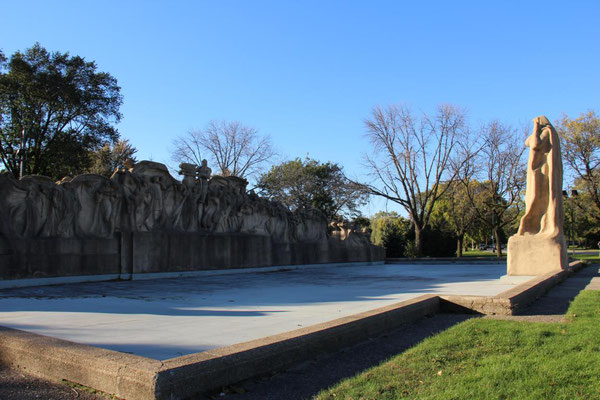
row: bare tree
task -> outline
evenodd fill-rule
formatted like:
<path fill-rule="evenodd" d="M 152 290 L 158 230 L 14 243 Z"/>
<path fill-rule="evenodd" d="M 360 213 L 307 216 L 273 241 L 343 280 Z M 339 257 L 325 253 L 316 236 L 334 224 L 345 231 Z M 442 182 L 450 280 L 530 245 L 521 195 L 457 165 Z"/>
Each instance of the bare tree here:
<path fill-rule="evenodd" d="M 469 201 L 479 220 L 490 228 L 494 236 L 498 258 L 502 256 L 502 251 L 500 237 L 500 231 L 505 227 L 516 221 L 523 206 L 521 197 L 525 184 L 526 172 L 523 160 L 524 146 L 524 135 L 519 134 L 518 130 L 497 121 L 493 121 L 480 128 L 479 135 L 481 144 L 478 152 L 472 155 L 473 162 L 465 164 L 468 168 L 463 170 L 464 174 L 460 178 L 464 185 Z"/>
<path fill-rule="evenodd" d="M 222 121 L 210 121 L 204 130 L 189 131 L 186 135 L 176 138 L 173 142 L 172 160 L 178 162 L 187 162 L 199 165 L 203 158 L 207 158 L 211 164 L 216 166 L 216 173 L 225 176 L 234 176 L 245 178 L 253 176 L 260 172 L 268 160 L 275 156 L 269 136 L 261 136 L 256 129 L 244 125 L 236 121 L 230 122 Z"/>
<path fill-rule="evenodd" d="M 367 135 L 373 146 L 373 153 L 366 156 L 366 162 L 376 182 L 367 186 L 371 193 L 383 197 L 400 205 L 407 211 L 415 230 L 415 252 L 419 257 L 422 253 L 422 232 L 428 224 L 432 210 L 436 202 L 451 185 L 441 185 L 443 178 L 446 183 L 454 181 L 457 173 L 452 162 L 453 151 L 465 132 L 465 114 L 463 110 L 451 105 L 440 105 L 435 116 L 424 115 L 418 120 L 406 106 L 393 105 L 383 108 L 379 107 L 373 108 L 371 117 L 365 120 Z"/>
<path fill-rule="evenodd" d="M 197 165 L 201 165 L 204 158 L 205 151 L 200 142 L 200 139 L 204 133 L 200 130 L 193 130 L 195 131 L 190 131 L 185 135 L 179 136 L 172 141 L 171 160 L 178 164 L 183 162 Z"/>

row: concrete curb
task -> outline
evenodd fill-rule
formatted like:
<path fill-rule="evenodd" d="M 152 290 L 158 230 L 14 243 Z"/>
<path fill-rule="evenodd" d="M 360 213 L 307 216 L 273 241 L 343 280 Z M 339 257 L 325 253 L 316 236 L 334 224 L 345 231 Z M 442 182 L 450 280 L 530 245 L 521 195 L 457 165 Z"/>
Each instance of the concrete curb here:
<path fill-rule="evenodd" d="M 67 380 L 127 399 L 153 399 L 156 373 L 162 366 L 162 362 L 147 358 L 85 345 L 19 330 L 4 327 L 0 327 L 0 364 L 23 370 L 36 376 L 55 381 Z"/>
<path fill-rule="evenodd" d="M 189 396 L 191 392 L 201 392 L 281 369 L 324 353 L 331 352 L 378 335 L 402 325 L 439 312 L 439 297 L 432 295 L 424 295 L 412 300 L 406 301 L 389 306 L 297 330 L 211 351 L 184 356 L 164 361 L 165 369 L 158 377 L 158 399 L 173 397 L 178 398 Z"/>
<path fill-rule="evenodd" d="M 488 314 L 511 314 L 530 303 L 583 266 L 581 261 L 570 263 L 569 269 L 543 275 L 493 297 L 441 295 L 424 295 L 411 300 L 300 329 L 235 345 L 161 361 L 80 344 L 13 329 L 0 327 L 0 364 L 22 369 L 43 378 L 53 380 L 68 380 L 131 400 L 162 399 L 178 399 L 215 389 L 292 365 L 312 358 L 323 353 L 335 351 L 383 333 L 426 316 L 444 311 L 467 311 Z"/>
<path fill-rule="evenodd" d="M 80 344 L 10 328 L 0 327 L 0 364 L 24 370 L 39 377 L 56 381 L 68 380 L 131 400 L 164 399 L 180 399 L 289 366 L 327 352 L 331 352 L 378 335 L 402 325 L 439 312 L 440 306 L 439 298 L 434 295 L 424 295 L 417 298 L 381 308 L 273 336 L 222 348 L 161 361 Z"/>
<path fill-rule="evenodd" d="M 440 295 L 442 311 L 451 312 L 472 312 L 484 314 L 503 315 L 512 315 L 519 310 L 524 308 L 547 292 L 549 289 L 558 284 L 577 271 L 586 265 L 583 261 L 578 260 L 570 263 L 567 269 L 556 272 L 551 272 L 537 277 L 499 294 L 491 297 L 481 296 Z"/>

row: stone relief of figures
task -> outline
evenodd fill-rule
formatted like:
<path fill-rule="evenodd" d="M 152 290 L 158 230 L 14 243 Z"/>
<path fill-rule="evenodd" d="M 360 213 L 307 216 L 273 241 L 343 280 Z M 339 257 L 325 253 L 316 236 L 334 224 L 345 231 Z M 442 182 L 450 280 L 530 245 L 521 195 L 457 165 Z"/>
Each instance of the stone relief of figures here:
<path fill-rule="evenodd" d="M 200 166 L 182 163 L 179 172 L 183 177 L 181 182 L 172 177 L 165 165 L 150 161 L 143 161 L 118 167 L 110 178 L 94 174 L 84 174 L 55 183 L 48 178 L 39 176 L 26 176 L 18 180 L 8 173 L 0 174 L 0 234 L 6 237 L 32 238 L 39 237 L 112 237 L 117 231 L 156 231 L 242 233 L 271 236 L 274 241 L 280 243 L 325 241 L 329 238 L 359 243 L 365 238 L 359 231 L 340 223 L 329 237 L 327 221 L 318 210 L 304 209 L 291 212 L 283 204 L 265 199 L 246 191 L 247 181 L 237 177 L 212 176 L 205 159 Z"/>

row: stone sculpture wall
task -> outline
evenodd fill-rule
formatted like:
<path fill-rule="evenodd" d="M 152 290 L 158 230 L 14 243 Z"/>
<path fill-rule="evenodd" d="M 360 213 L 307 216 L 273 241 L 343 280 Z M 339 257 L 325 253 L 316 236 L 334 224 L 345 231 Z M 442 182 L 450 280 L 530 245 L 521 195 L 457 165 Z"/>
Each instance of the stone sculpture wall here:
<path fill-rule="evenodd" d="M 158 272 L 180 270 L 296 264 L 310 262 L 372 261 L 384 259 L 383 250 L 372 245 L 367 234 L 340 223 L 329 226 L 320 211 L 310 209 L 291 212 L 283 205 L 246 192 L 247 181 L 236 177 L 211 176 L 205 161 L 198 167 L 191 164 L 181 164 L 182 182 L 174 179 L 163 164 L 143 161 L 119 168 L 110 179 L 100 175 L 84 174 L 55 183 L 45 176 L 25 176 L 20 181 L 5 173 L 0 176 L 0 267 L 4 267 L 0 278 L 6 279 L 36 276 L 51 276 L 108 273 Z M 44 267 L 44 259 L 50 266 Z"/>

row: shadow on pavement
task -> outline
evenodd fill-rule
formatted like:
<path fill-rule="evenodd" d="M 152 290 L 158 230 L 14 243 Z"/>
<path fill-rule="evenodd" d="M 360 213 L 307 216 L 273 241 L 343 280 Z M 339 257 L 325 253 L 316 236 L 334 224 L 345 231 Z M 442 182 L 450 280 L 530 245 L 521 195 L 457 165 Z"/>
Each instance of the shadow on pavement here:
<path fill-rule="evenodd" d="M 403 327 L 384 336 L 361 343 L 337 353 L 326 355 L 273 376 L 245 382 L 231 389 L 247 391 L 243 394 L 227 394 L 221 397 L 217 392 L 215 397 L 231 400 L 285 399 L 294 400 L 308 399 L 343 379 L 351 377 L 388 359 L 415 345 L 424 339 L 467 319 L 479 316 L 472 314 L 439 314 L 433 317 L 424 319 Z M 521 311 L 520 315 L 563 315 L 567 310 L 572 300 L 591 282 L 592 278 L 600 276 L 597 264 L 583 269 L 552 289 L 529 307 Z"/>
<path fill-rule="evenodd" d="M 239 391 L 242 387 L 246 394 L 226 394 L 225 396 L 215 393 L 214 398 L 224 399 L 255 400 L 283 399 L 290 400 L 310 399 L 319 392 L 337 383 L 344 378 L 351 377 L 388 359 L 415 345 L 424 339 L 445 330 L 458 323 L 477 316 L 460 314 L 438 314 L 432 317 L 423 319 L 405 326 L 380 337 L 366 341 L 333 354 L 324 355 L 275 375 L 256 380 L 249 380 L 229 389 Z"/>

